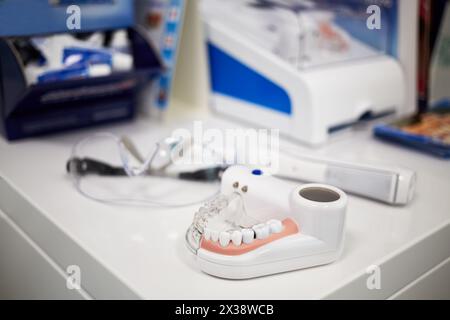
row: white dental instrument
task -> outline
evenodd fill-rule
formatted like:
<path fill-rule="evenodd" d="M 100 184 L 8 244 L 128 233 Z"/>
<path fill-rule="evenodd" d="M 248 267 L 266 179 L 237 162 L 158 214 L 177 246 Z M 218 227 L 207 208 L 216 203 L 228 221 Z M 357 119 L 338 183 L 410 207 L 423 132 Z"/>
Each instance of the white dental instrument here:
<path fill-rule="evenodd" d="M 412 201 L 415 192 L 416 180 L 416 172 L 405 168 L 393 166 L 380 166 L 370 165 L 300 156 L 293 156 L 283 155 L 280 159 L 279 169 L 276 174 L 277 177 L 293 180 L 307 182 L 316 182 L 329 184 L 337 187 L 350 193 L 395 205 L 405 205 Z"/>
<path fill-rule="evenodd" d="M 296 187 L 289 183 L 266 174 L 261 170 L 255 170 L 241 166 L 232 166 L 223 175 L 220 196 L 215 200 L 209 202 L 196 213 L 193 223 L 186 233 L 186 240 L 189 248 L 195 253 L 200 269 L 208 274 L 229 279 L 246 279 L 321 265 L 330 263 L 339 258 L 343 245 L 343 236 L 347 199 L 346 194 L 337 188 L 320 184 L 309 184 Z"/>

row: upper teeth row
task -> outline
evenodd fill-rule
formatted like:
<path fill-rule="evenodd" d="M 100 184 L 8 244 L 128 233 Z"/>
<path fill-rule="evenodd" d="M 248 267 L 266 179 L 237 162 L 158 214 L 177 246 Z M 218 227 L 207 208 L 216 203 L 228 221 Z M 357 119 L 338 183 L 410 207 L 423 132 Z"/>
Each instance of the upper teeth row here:
<path fill-rule="evenodd" d="M 268 222 L 260 224 L 255 225 L 251 228 L 249 228 L 231 231 L 223 231 L 221 232 L 207 228 L 204 229 L 204 238 L 211 241 L 215 242 L 219 242 L 222 247 L 228 246 L 230 242 L 239 247 L 242 243 L 249 244 L 253 242 L 255 238 L 258 239 L 266 239 L 270 234 L 274 233 L 278 233 L 282 232 L 283 228 L 282 222 L 278 220 L 269 220 Z"/>

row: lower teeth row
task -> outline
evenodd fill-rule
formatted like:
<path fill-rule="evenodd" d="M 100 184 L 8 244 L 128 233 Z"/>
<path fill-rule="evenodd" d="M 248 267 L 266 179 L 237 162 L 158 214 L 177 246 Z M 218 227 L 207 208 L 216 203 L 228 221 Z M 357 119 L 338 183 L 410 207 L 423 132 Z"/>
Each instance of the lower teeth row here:
<path fill-rule="evenodd" d="M 228 231 L 224 231 L 220 232 L 218 231 L 205 228 L 203 234 L 205 240 L 209 240 L 214 242 L 218 242 L 223 247 L 227 247 L 231 241 L 235 246 L 239 246 L 243 243 L 246 244 L 250 244 L 256 239 L 264 239 L 269 238 L 270 234 L 274 234 L 282 232 L 283 228 L 281 221 L 277 220 L 271 220 L 264 224 L 260 224 L 256 225 L 251 228 L 247 228 L 238 230 Z"/>

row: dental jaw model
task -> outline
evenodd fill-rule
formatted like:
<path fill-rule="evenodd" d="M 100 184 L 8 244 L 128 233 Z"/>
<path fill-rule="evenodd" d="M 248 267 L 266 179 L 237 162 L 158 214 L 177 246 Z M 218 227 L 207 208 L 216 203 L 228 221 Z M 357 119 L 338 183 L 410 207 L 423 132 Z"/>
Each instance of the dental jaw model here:
<path fill-rule="evenodd" d="M 295 187 L 288 183 L 270 176 L 259 170 L 253 170 L 246 167 L 236 166 L 228 169 L 223 175 L 220 196 L 201 207 L 195 215 L 194 221 L 186 233 L 186 239 L 188 246 L 195 254 L 201 270 L 209 274 L 223 278 L 234 279 L 245 279 L 294 270 L 330 263 L 339 258 L 343 244 L 343 235 L 347 197 L 344 192 L 331 186 L 312 184 Z"/>

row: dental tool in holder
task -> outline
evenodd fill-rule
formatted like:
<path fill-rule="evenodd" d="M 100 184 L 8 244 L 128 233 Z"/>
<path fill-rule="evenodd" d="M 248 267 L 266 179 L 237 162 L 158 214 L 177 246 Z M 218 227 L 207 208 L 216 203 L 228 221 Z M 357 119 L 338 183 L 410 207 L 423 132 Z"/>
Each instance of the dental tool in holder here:
<path fill-rule="evenodd" d="M 222 178 L 221 193 L 218 197 L 202 206 L 195 215 L 194 221 L 186 233 L 187 246 L 195 253 L 200 269 L 204 272 L 217 277 L 232 279 L 246 279 L 311 267 L 331 263 L 338 259 L 343 247 L 344 226 L 347 203 L 347 196 L 343 191 L 331 186 L 320 184 L 308 184 L 297 186 L 268 175 L 261 170 L 240 166 L 233 166 L 225 171 Z"/>

